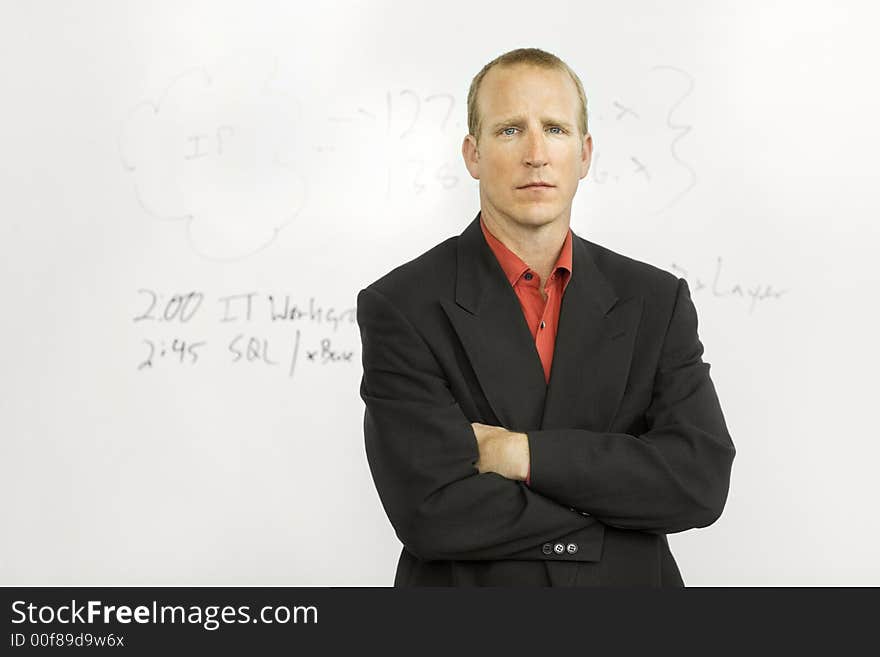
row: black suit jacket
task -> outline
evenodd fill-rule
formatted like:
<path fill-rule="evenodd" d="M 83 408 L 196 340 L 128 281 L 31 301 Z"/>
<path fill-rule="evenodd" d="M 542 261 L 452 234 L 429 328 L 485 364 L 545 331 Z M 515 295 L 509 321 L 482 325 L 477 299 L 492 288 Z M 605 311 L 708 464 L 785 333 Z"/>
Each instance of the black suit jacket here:
<path fill-rule="evenodd" d="M 367 458 L 381 502 L 403 546 L 394 585 L 615 585 L 684 586 L 665 534 L 711 525 L 720 515 L 727 499 L 734 449 L 698 338 L 696 313 L 686 281 L 650 265 L 622 256 L 573 234 L 572 275 L 563 297 L 549 385 L 516 294 L 481 232 L 478 215 L 459 237 L 452 237 L 359 291 L 357 317 L 362 339 L 363 373 L 360 392 L 365 404 L 364 431 Z M 481 422 L 528 434 L 531 464 L 530 485 L 475 469 L 479 452 L 471 422 Z"/>

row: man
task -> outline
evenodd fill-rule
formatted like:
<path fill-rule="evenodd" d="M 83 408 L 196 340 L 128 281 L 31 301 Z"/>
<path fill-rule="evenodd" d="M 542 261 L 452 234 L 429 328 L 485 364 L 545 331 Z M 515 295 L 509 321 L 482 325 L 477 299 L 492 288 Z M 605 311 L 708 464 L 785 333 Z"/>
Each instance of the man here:
<path fill-rule="evenodd" d="M 452 237 L 369 285 L 357 296 L 364 371 L 360 391 L 366 406 L 364 426 L 367 459 L 384 509 L 403 545 L 394 585 L 511 586 L 684 586 L 665 534 L 711 525 L 720 515 L 727 499 L 734 450 L 698 338 L 696 313 L 686 281 L 653 266 L 624 257 L 576 235 L 569 228 L 572 201 L 580 179 L 587 175 L 592 153 L 583 88 L 576 74 L 559 58 L 538 49 L 518 49 L 491 61 L 473 80 L 468 99 L 468 133 L 461 148 L 468 171 L 479 181 L 480 212 L 460 236 Z"/>

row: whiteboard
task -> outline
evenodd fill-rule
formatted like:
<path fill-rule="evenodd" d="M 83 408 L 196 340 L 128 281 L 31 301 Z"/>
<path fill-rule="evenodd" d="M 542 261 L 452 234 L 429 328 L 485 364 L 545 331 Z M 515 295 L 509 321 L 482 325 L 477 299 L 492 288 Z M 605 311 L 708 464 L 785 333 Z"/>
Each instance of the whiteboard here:
<path fill-rule="evenodd" d="M 878 117 L 876 7 L 858 2 L 583 2 L 533 3 L 48 2 L 4 3 L 0 12 L 2 116 L 0 123 L 0 238 L 4 248 L 0 476 L 0 583 L 7 585 L 391 585 L 400 547 L 370 478 L 363 446 L 360 339 L 354 312 L 359 289 L 463 229 L 479 210 L 477 186 L 460 159 L 469 82 L 485 63 L 511 48 L 537 46 L 564 58 L 584 80 L 595 148 L 593 165 L 575 197 L 571 227 L 580 236 L 687 278 L 698 310 L 700 339 L 737 451 L 726 510 L 713 526 L 668 536 L 687 585 L 880 585 L 877 464 L 878 288 Z"/>

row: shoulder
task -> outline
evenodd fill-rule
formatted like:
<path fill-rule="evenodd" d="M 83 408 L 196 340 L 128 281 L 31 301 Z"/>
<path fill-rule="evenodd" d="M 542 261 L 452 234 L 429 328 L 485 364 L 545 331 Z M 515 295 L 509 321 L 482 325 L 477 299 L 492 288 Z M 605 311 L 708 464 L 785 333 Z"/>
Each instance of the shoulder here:
<path fill-rule="evenodd" d="M 590 255 L 599 271 L 604 275 L 619 297 L 641 296 L 647 298 L 675 296 L 679 285 L 679 277 L 673 273 L 646 262 L 629 257 L 578 236 L 573 237 L 579 241 Z"/>
<path fill-rule="evenodd" d="M 643 309 L 643 320 L 650 326 L 666 335 L 675 317 L 683 318 L 685 330 L 689 336 L 695 333 L 697 324 L 696 311 L 686 279 L 649 263 L 630 258 L 587 240 L 582 240 L 599 270 L 613 288 L 620 302 L 633 298 L 639 299 Z"/>
<path fill-rule="evenodd" d="M 441 297 L 454 297 L 456 273 L 458 235 L 447 239 L 414 258 L 396 267 L 378 279 L 369 284 L 358 296 L 359 304 L 365 292 L 375 293 L 382 297 L 398 309 L 407 313 L 418 312 L 419 306 Z"/>

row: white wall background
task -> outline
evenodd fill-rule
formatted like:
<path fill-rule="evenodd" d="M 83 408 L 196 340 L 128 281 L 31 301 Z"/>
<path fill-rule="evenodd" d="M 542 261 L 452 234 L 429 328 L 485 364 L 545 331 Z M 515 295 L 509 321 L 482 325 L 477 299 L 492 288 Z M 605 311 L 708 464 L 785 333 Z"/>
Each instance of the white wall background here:
<path fill-rule="evenodd" d="M 0 583 L 10 585 L 389 585 L 400 547 L 373 487 L 363 450 L 360 341 L 353 314 L 358 289 L 465 227 L 478 211 L 478 189 L 461 162 L 468 84 L 485 62 L 515 47 L 543 47 L 568 61 L 585 82 L 596 151 L 594 163 L 575 200 L 572 227 L 588 239 L 687 277 L 700 315 L 700 336 L 738 453 L 726 513 L 711 527 L 669 536 L 687 585 L 879 585 L 877 388 L 878 174 L 880 95 L 876 86 L 877 6 L 867 2 L 368 2 L 108 2 L 5 2 L 0 10 L 0 240 L 3 256 L 0 380 Z"/>

